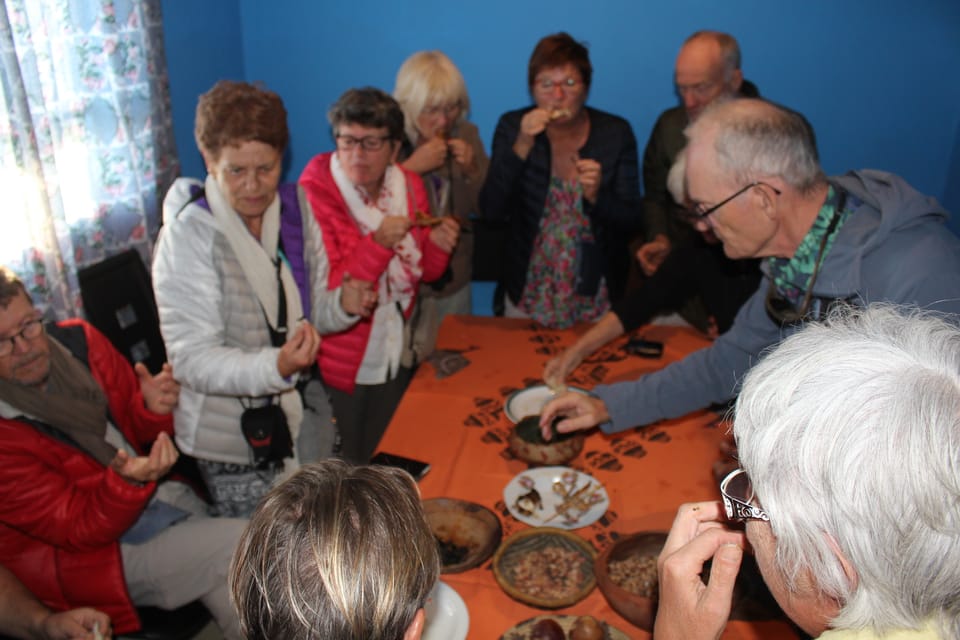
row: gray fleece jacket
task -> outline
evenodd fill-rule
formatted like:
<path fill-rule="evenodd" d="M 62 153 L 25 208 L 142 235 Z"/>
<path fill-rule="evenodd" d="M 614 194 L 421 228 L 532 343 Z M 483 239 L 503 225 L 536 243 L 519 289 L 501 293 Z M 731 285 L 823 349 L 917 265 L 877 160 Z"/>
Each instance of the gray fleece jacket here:
<path fill-rule="evenodd" d="M 844 300 L 861 307 L 876 301 L 918 306 L 951 314 L 954 322 L 960 322 L 960 241 L 944 224 L 949 215 L 934 198 L 919 193 L 898 176 L 874 170 L 863 170 L 830 179 L 861 203 L 840 228 L 823 263 L 813 291 L 815 297 L 830 300 Z M 734 398 L 745 373 L 757 362 L 763 352 L 800 328 L 796 326 L 782 327 L 768 316 L 764 304 L 771 277 L 763 264 L 764 276 L 758 289 L 741 308 L 731 328 L 710 346 L 639 380 L 595 387 L 595 392 L 605 403 L 612 420 L 600 426 L 604 432 L 611 433 L 681 415 Z"/>

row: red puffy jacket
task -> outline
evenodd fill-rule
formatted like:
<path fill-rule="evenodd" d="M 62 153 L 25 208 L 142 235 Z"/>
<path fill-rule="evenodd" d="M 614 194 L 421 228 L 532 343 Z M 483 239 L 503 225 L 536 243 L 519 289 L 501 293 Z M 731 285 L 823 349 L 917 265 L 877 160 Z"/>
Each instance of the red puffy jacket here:
<path fill-rule="evenodd" d="M 43 602 L 57 611 L 80 606 L 95 607 L 111 616 L 114 633 L 121 634 L 137 630 L 141 624 L 126 589 L 119 543 L 120 536 L 138 519 L 156 487 L 154 482 L 137 488 L 77 448 L 43 434 L 22 421 L 0 418 L 0 543 L 0 562 L 11 570 Z M 155 415 L 145 407 L 139 382 L 131 366 L 95 328 L 79 319 L 59 323 L 61 327 L 81 327 L 87 343 L 87 355 L 91 372 L 107 396 L 114 423 L 138 452 L 144 455 L 161 430 L 173 435 L 172 417 Z"/>
<path fill-rule="evenodd" d="M 345 272 L 357 279 L 374 282 L 375 286 L 394 254 L 393 250 L 384 247 L 375 241 L 372 234 L 362 235 L 359 227 L 351 215 L 331 173 L 330 166 L 332 153 L 324 153 L 313 158 L 304 169 L 299 181 L 306 194 L 322 232 L 324 244 L 330 264 L 328 287 L 332 289 L 340 286 Z M 352 393 L 372 326 L 372 317 L 362 319 L 345 331 L 323 336 L 318 355 L 320 371 L 325 383 L 337 389 Z M 429 240 L 429 227 L 412 227 L 411 231 L 421 251 L 422 281 L 429 282 L 442 277 L 451 256 Z M 429 202 L 421 177 L 397 165 L 403 171 L 408 185 L 408 215 L 414 220 L 416 211 L 430 212 Z M 414 305 L 415 297 L 403 312 L 408 318 Z"/>

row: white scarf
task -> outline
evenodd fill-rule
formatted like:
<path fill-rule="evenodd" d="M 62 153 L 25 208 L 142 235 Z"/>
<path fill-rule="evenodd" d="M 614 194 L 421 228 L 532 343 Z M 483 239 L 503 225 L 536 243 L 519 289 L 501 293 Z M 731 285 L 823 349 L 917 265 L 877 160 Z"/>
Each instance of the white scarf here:
<path fill-rule="evenodd" d="M 361 196 L 357 188 L 346 175 L 340 163 L 336 151 L 331 156 L 331 173 L 352 217 L 356 221 L 364 235 L 375 232 L 387 215 L 409 217 L 406 181 L 402 170 L 392 164 L 387 167 L 378 203 L 367 204 Z M 379 281 L 379 307 L 398 301 L 405 311 L 409 306 L 422 273 L 421 252 L 412 234 L 408 232 L 394 248 L 394 254 Z"/>
<path fill-rule="evenodd" d="M 247 279 L 254 291 L 272 327 L 277 328 L 279 296 L 276 281 L 276 266 L 272 257 L 277 255 L 280 220 L 280 199 L 277 193 L 267 208 L 263 216 L 260 241 L 254 237 L 244 223 L 240 215 L 233 209 L 220 190 L 214 178 L 208 175 L 205 184 L 205 196 L 218 226 L 230 245 Z M 290 336 L 303 314 L 299 292 L 291 271 L 285 261 L 281 260 L 281 275 L 287 306 L 287 329 Z"/>
<path fill-rule="evenodd" d="M 271 256 L 277 256 L 280 224 L 280 200 L 278 192 L 263 214 L 260 240 L 255 238 L 221 192 L 214 178 L 208 174 L 205 183 L 205 196 L 212 214 L 234 253 L 247 280 L 253 289 L 271 327 L 278 327 L 279 294 L 276 277 L 276 266 Z M 299 291 L 290 269 L 285 261 L 281 259 L 281 275 L 287 307 L 287 336 L 291 336 L 303 314 Z M 291 434 L 296 443 L 303 416 L 301 398 L 294 387 L 280 394 L 280 404 L 286 415 Z M 298 464 L 295 454 L 293 459 L 287 459 L 285 466 L 287 472 L 295 470 Z"/>

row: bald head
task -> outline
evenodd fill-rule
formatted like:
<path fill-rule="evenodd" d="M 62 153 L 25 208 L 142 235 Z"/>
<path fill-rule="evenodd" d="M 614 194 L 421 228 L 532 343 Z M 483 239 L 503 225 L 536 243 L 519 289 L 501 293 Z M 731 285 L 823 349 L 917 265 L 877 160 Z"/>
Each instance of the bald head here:
<path fill-rule="evenodd" d="M 704 109 L 714 101 L 734 96 L 739 92 L 742 82 L 742 73 L 740 69 L 740 51 L 736 40 L 728 34 L 714 31 L 699 31 L 690 36 L 685 42 L 678 55 L 675 67 L 675 85 L 691 122 L 697 119 Z"/>

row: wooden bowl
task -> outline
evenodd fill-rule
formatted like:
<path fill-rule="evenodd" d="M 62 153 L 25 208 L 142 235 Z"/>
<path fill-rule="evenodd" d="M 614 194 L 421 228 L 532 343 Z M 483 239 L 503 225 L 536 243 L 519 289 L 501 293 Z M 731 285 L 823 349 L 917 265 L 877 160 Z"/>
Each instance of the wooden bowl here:
<path fill-rule="evenodd" d="M 421 501 L 428 522 L 440 546 L 442 573 L 458 573 L 480 565 L 490 557 L 500 543 L 502 536 L 502 528 L 499 518 L 489 509 L 479 504 L 451 498 L 434 498 Z"/>
<path fill-rule="evenodd" d="M 549 527 L 536 527 L 517 532 L 504 541 L 494 555 L 493 569 L 496 580 L 505 593 L 523 603 L 543 609 L 555 609 L 572 605 L 587 596 L 597 586 L 594 571 L 595 550 L 586 540 L 568 531 Z"/>
<path fill-rule="evenodd" d="M 511 452 L 516 457 L 534 466 L 564 466 L 578 456 L 584 447 L 585 436 L 583 432 L 560 434 L 554 430 L 553 440 L 547 441 L 543 440 L 539 425 L 539 416 L 525 416 L 511 430 L 508 436 L 508 445 Z"/>
<path fill-rule="evenodd" d="M 667 532 L 640 532 L 623 537 L 601 552 L 595 563 L 595 570 L 598 586 L 611 607 L 627 620 L 639 627 L 648 631 L 652 631 L 658 603 L 657 590 L 656 560 L 666 540 Z M 643 580 L 640 575 L 636 574 L 634 589 L 645 593 L 637 593 L 621 586 L 611 578 L 609 566 L 611 562 L 633 561 L 652 564 L 652 582 Z"/>

